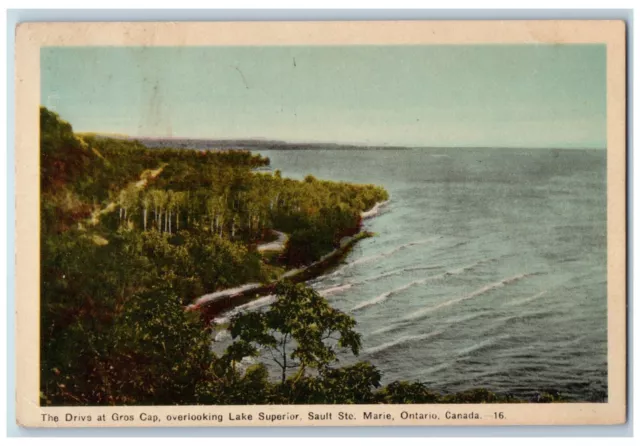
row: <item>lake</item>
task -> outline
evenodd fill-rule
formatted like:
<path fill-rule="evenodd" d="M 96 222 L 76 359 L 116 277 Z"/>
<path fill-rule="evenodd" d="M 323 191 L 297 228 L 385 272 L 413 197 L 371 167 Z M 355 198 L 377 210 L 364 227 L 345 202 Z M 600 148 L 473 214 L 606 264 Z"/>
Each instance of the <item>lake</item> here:
<path fill-rule="evenodd" d="M 359 242 L 341 264 L 309 283 L 325 295 L 333 306 L 352 315 L 364 340 L 360 360 L 369 360 L 381 370 L 384 384 L 396 380 L 420 380 L 435 390 L 447 393 L 481 387 L 526 398 L 553 388 L 576 400 L 605 401 L 607 389 L 606 222 L 606 150 L 490 149 L 429 149 L 395 150 L 271 150 L 262 152 L 284 176 L 301 179 L 308 174 L 324 179 L 381 185 L 388 190 L 392 198 L 377 217 L 365 221 L 365 227 L 377 236 Z"/>

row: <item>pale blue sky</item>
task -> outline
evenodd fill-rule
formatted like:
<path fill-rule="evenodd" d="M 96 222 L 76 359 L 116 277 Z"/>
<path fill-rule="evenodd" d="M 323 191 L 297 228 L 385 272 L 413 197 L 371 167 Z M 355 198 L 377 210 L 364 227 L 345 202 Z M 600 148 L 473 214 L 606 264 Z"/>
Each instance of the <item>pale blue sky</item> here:
<path fill-rule="evenodd" d="M 75 130 L 120 133 L 132 136 L 167 136 L 205 138 L 264 138 L 297 141 L 320 141 L 421 146 L 575 147 L 604 148 L 606 141 L 606 48 L 602 45 L 526 45 L 436 46 L 262 47 L 89 47 L 43 48 L 41 55 L 42 81 L 41 102 L 73 124 Z"/>

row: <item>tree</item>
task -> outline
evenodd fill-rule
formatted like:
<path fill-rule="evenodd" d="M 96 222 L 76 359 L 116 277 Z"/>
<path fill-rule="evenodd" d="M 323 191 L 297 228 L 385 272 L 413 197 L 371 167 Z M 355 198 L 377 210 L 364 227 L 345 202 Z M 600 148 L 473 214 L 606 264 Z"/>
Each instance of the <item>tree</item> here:
<path fill-rule="evenodd" d="M 105 375 L 101 377 L 102 384 L 110 390 L 108 397 L 112 403 L 137 404 L 187 404 L 193 401 L 193 396 L 199 383 L 208 378 L 207 372 L 214 359 L 209 348 L 210 338 L 206 330 L 202 328 L 200 321 L 191 314 L 185 312 L 180 300 L 173 290 L 165 287 L 159 287 L 137 295 L 128 302 L 123 311 L 115 320 L 105 359 Z"/>
<path fill-rule="evenodd" d="M 156 189 L 149 192 L 150 197 L 154 207 L 154 216 L 157 227 L 158 232 L 162 232 L 162 217 L 163 209 L 166 204 L 166 194 L 161 190 Z"/>
<path fill-rule="evenodd" d="M 388 404 L 435 403 L 439 402 L 441 396 L 429 390 L 424 383 L 417 382 L 395 381 L 382 388 L 376 395 L 380 403 Z"/>
<path fill-rule="evenodd" d="M 281 384 L 284 384 L 290 373 L 294 383 L 302 378 L 308 371 L 315 370 L 323 374 L 337 359 L 337 348 L 347 349 L 357 356 L 361 347 L 361 335 L 354 331 L 356 321 L 346 314 L 331 307 L 326 300 L 314 290 L 302 284 L 294 284 L 284 281 L 277 285 L 275 291 L 277 299 L 266 312 L 241 313 L 235 316 L 230 323 L 229 329 L 233 338 L 237 340 L 229 347 L 230 351 L 240 352 L 244 356 L 257 356 L 260 348 L 267 352 L 270 358 L 280 369 Z"/>
<path fill-rule="evenodd" d="M 281 393 L 288 396 L 288 403 L 295 404 L 372 404 L 377 402 L 374 389 L 380 386 L 381 374 L 379 370 L 369 362 L 362 361 L 354 364 L 340 368 L 328 368 L 316 377 L 307 377 L 303 382 L 297 383 L 287 382 L 287 387 L 283 388 Z"/>

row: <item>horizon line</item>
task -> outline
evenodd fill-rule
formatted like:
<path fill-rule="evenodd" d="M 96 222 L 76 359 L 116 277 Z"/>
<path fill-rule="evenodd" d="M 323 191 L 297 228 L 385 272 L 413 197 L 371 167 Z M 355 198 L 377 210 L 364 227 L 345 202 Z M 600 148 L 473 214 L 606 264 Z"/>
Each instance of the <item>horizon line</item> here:
<path fill-rule="evenodd" d="M 389 143 L 382 143 L 378 144 L 359 142 L 348 142 L 309 140 L 290 140 L 274 138 L 260 137 L 226 137 L 222 138 L 206 137 L 172 136 L 133 136 L 115 132 L 83 131 L 73 132 L 79 134 L 91 134 L 105 137 L 120 138 L 124 138 L 132 140 L 178 140 L 222 142 L 242 141 L 261 142 L 267 143 L 271 142 L 289 144 L 330 145 L 345 146 L 386 148 L 423 149 L 530 149 L 537 150 L 541 149 L 554 150 L 606 150 L 608 146 L 567 146 L 563 145 L 555 146 L 526 146 L 504 145 L 486 145 L 486 143 L 480 146 L 468 145 L 408 145 Z"/>

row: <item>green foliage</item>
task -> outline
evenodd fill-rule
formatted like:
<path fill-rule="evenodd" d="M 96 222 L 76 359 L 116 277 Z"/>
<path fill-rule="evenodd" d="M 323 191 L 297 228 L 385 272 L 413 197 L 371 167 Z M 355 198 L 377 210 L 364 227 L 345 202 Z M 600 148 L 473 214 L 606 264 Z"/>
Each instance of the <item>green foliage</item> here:
<path fill-rule="evenodd" d="M 148 405 L 187 404 L 191 403 L 198 383 L 208 377 L 207 372 L 214 358 L 210 351 L 210 339 L 199 320 L 190 313 L 185 313 L 180 298 L 170 289 L 156 288 L 132 297 L 114 322 L 113 333 L 108 346 L 109 355 L 107 361 L 109 373 L 107 377 L 110 390 L 109 395 L 111 402 L 118 404 L 144 404 Z"/>
<path fill-rule="evenodd" d="M 256 356 L 258 347 L 266 349 L 274 362 L 281 370 L 281 385 L 286 382 L 288 374 L 294 374 L 294 383 L 311 370 L 322 372 L 337 360 L 336 348 L 346 349 L 357 355 L 361 346 L 361 337 L 354 329 L 356 323 L 353 318 L 329 306 L 327 301 L 314 290 L 301 284 L 293 284 L 289 282 L 280 282 L 275 289 L 277 299 L 266 312 L 240 313 L 231 320 L 229 330 L 233 338 L 238 340 L 227 349 L 227 354 L 238 362 L 244 356 Z"/>
<path fill-rule="evenodd" d="M 287 264 L 296 266 L 308 264 L 330 252 L 338 246 L 341 238 L 346 236 L 350 236 L 358 232 L 361 225 L 359 214 L 338 207 L 334 208 L 322 207 L 318 213 L 312 216 L 303 215 L 296 219 L 294 226 L 289 223 L 291 234 L 283 257 Z"/>
<path fill-rule="evenodd" d="M 374 403 L 374 389 L 380 387 L 381 373 L 377 368 L 368 362 L 359 362 L 353 365 L 334 369 L 328 369 L 321 374 L 321 383 L 324 390 L 322 400 L 323 404 L 353 404 Z"/>
<path fill-rule="evenodd" d="M 534 396 L 531 401 L 538 403 L 549 403 L 568 402 L 568 399 L 563 395 L 557 391 L 553 390 L 548 390 Z M 595 401 L 602 401 L 606 400 L 606 396 L 601 396 L 593 399 Z"/>
<path fill-rule="evenodd" d="M 407 404 L 412 403 L 429 404 L 439 402 L 441 396 L 429 390 L 423 383 L 417 382 L 394 381 L 379 391 L 376 397 L 379 402 L 387 404 Z"/>
<path fill-rule="evenodd" d="M 303 285 L 280 281 L 275 290 L 278 300 L 266 311 L 237 315 L 228 326 L 235 341 L 220 358 L 210 352 L 211 333 L 196 313 L 186 312 L 184 306 L 202 294 L 251 282 L 271 281 L 289 267 L 311 263 L 335 248 L 343 237 L 357 234 L 361 227 L 360 214 L 389 196 L 381 187 L 324 181 L 308 175 L 303 182 L 285 178 L 279 173 L 258 173 L 253 170 L 269 164 L 269 159 L 243 151 L 150 150 L 135 141 L 74 134 L 71 126 L 45 107 L 40 108 L 41 189 L 41 324 L 40 328 L 41 396 L 42 405 L 189 404 L 328 404 L 514 402 L 483 389 L 448 395 L 433 394 L 423 383 L 395 382 L 381 388 L 380 370 L 366 361 L 337 367 L 339 350 L 358 355 L 362 343 L 354 318 L 331 307 L 316 291 Z M 290 234 L 286 249 L 278 258 L 264 258 L 254 247 L 272 229 Z M 560 395 L 546 391 L 535 401 L 563 401 Z M 272 361 L 280 370 L 278 380 L 272 382 L 266 362 Z"/>
<path fill-rule="evenodd" d="M 91 158 L 86 144 L 74 135 L 71 125 L 59 119 L 58 115 L 41 106 L 40 111 L 40 121 L 41 133 L 40 138 L 41 174 L 41 186 L 44 191 L 63 185 L 79 175 L 89 163 Z"/>
<path fill-rule="evenodd" d="M 42 363 L 45 380 L 43 384 L 44 404 L 144 404 L 187 404 L 193 400 L 196 384 L 204 378 L 207 369 L 213 359 L 209 349 L 210 340 L 206 332 L 202 330 L 201 323 L 185 313 L 176 295 L 169 289 L 153 289 L 129 299 L 118 312 L 111 324 L 94 324 L 88 318 L 74 320 L 60 335 L 55 347 L 56 358 L 51 357 Z"/>

